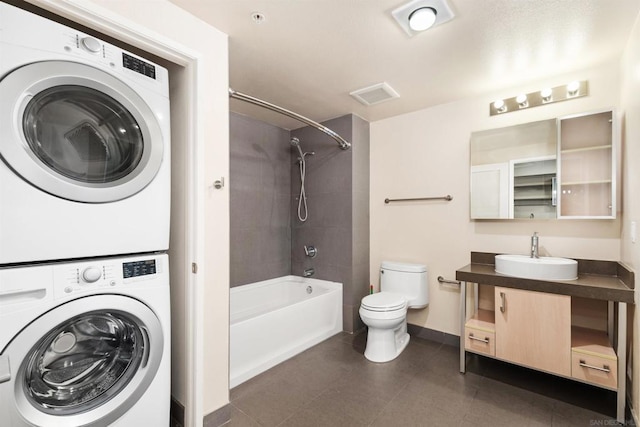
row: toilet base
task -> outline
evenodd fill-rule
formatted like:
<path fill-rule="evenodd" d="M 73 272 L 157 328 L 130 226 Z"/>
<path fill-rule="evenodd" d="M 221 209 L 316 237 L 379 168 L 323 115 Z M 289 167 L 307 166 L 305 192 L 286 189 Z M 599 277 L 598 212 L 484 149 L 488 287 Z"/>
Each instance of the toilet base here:
<path fill-rule="evenodd" d="M 379 329 L 369 327 L 368 331 L 366 348 L 364 354 L 365 358 L 372 362 L 381 363 L 392 361 L 402 353 L 410 341 L 410 337 L 407 331 L 407 326 L 405 321 L 397 329 Z"/>

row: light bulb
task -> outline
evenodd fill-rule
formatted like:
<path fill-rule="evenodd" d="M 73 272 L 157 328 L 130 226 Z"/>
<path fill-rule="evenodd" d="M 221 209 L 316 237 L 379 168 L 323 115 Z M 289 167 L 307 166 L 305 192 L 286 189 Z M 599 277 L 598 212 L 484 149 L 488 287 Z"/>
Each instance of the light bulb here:
<path fill-rule="evenodd" d="M 496 100 L 493 104 L 494 107 L 498 113 L 502 113 L 506 111 L 507 109 L 504 100 L 500 99 L 501 100 Z"/>
<path fill-rule="evenodd" d="M 546 88 L 542 90 L 541 90 L 540 94 L 543 102 L 546 103 L 551 101 L 552 97 L 552 89 L 550 88 Z"/>
<path fill-rule="evenodd" d="M 437 13 L 436 10 L 430 7 L 422 7 L 412 12 L 409 16 L 409 27 L 414 31 L 423 31 L 433 26 L 436 20 Z"/>
<path fill-rule="evenodd" d="M 577 95 L 580 87 L 580 82 L 576 81 L 573 81 L 567 85 L 567 92 L 569 96 L 573 96 Z"/>
<path fill-rule="evenodd" d="M 527 95 L 525 94 L 521 94 L 516 97 L 516 101 L 518 104 L 520 108 L 525 108 L 528 106 Z"/>

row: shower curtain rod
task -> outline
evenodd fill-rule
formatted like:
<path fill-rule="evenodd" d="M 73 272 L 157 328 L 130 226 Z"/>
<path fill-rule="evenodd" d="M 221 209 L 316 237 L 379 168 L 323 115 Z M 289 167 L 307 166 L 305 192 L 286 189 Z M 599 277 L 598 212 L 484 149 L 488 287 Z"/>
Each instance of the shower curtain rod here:
<path fill-rule="evenodd" d="M 341 149 L 346 150 L 350 148 L 351 144 L 334 131 L 306 117 L 258 98 L 236 91 L 229 87 L 229 96 L 237 99 L 257 105 L 293 118 L 315 128 L 316 129 L 332 137 L 339 145 Z"/>

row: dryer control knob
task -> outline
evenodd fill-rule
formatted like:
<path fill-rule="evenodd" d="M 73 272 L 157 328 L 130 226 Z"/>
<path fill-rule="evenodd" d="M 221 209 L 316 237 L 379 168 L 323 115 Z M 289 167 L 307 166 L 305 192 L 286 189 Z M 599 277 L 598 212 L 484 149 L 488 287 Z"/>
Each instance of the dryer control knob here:
<path fill-rule="evenodd" d="M 97 39 L 90 37 L 84 37 L 81 41 L 84 48 L 90 52 L 95 53 L 101 52 L 100 51 L 102 47 L 101 44 Z"/>
<path fill-rule="evenodd" d="M 93 283 L 99 280 L 102 276 L 102 272 L 100 268 L 91 266 L 92 267 L 87 267 L 82 273 L 82 280 L 88 283 Z"/>

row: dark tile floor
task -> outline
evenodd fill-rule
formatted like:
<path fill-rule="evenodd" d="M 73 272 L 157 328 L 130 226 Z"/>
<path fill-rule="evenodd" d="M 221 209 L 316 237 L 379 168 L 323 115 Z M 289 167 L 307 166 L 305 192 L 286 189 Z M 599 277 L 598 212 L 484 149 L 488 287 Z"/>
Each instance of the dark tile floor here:
<path fill-rule="evenodd" d="M 474 355 L 469 356 L 467 374 L 459 374 L 458 348 L 413 337 L 406 350 L 394 361 L 383 364 L 370 363 L 363 357 L 366 334 L 352 335 L 341 333 L 231 390 L 231 426 L 350 426 L 600 426 L 615 425 L 615 393 Z"/>

